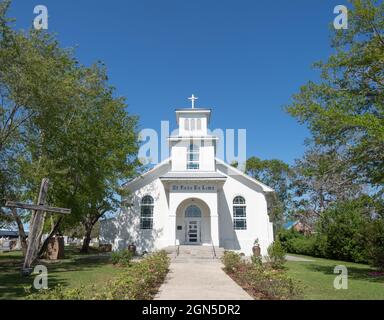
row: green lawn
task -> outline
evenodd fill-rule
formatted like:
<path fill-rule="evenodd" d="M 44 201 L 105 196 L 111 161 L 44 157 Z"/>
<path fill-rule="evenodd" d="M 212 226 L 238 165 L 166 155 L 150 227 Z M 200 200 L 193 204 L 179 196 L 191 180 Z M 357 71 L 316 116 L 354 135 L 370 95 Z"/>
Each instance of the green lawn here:
<path fill-rule="evenodd" d="M 384 300 L 384 276 L 373 276 L 368 274 L 375 271 L 366 265 L 341 261 L 331 260 L 304 256 L 294 255 L 295 256 L 313 260 L 312 262 L 288 261 L 286 264 L 290 276 L 300 281 L 304 287 L 304 299 L 324 299 L 328 300 L 335 299 L 377 299 Z M 348 289 L 342 289 L 336 290 L 333 286 L 333 282 L 337 274 L 332 273 L 336 265 L 345 265 L 348 270 Z"/>
<path fill-rule="evenodd" d="M 66 248 L 66 259 L 55 261 L 43 261 L 43 264 L 47 266 L 48 270 L 48 285 L 50 289 L 59 283 L 66 287 L 70 287 L 74 288 L 82 285 L 90 287 L 93 283 L 96 287 L 104 288 L 105 282 L 115 277 L 122 270 L 112 265 L 108 254 L 99 254 L 95 253 L 86 255 L 79 254 L 77 249 L 73 248 Z M 22 264 L 22 257 L 21 252 L 11 252 L 9 253 L 0 253 L 0 299 L 19 299 L 25 296 L 24 287 L 32 286 L 33 282 L 33 277 L 21 277 L 20 272 L 20 268 Z"/>

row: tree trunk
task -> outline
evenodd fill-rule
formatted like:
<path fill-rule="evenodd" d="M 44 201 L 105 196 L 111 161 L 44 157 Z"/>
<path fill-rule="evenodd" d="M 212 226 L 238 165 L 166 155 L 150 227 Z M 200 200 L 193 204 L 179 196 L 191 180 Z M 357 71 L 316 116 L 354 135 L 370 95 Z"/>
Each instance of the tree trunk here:
<path fill-rule="evenodd" d="M 49 241 L 58 231 L 60 225 L 63 218 L 61 215 L 60 217 L 52 227 L 52 228 L 48 236 L 44 241 L 44 242 L 40 248 L 38 254 L 39 257 L 41 257 L 45 256 Z"/>
<path fill-rule="evenodd" d="M 81 250 L 82 253 L 88 253 L 89 251 L 89 247 L 91 239 L 91 234 L 93 227 L 94 224 L 90 224 L 85 226 L 86 230 L 85 236 L 83 242 L 83 244 Z"/>
<path fill-rule="evenodd" d="M 17 212 L 16 208 L 12 208 L 12 215 L 17 225 L 18 229 L 19 236 L 22 252 L 24 257 L 26 254 L 27 248 L 28 246 L 27 241 L 27 237 L 24 228 L 23 224 Z"/>

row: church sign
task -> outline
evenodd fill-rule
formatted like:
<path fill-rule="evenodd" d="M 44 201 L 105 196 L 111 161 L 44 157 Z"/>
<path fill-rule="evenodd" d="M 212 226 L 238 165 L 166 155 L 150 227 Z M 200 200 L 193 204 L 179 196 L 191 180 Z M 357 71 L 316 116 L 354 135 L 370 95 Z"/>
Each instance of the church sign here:
<path fill-rule="evenodd" d="M 216 187 L 214 185 L 196 184 L 172 184 L 171 187 L 171 191 L 178 191 L 185 192 L 183 191 L 194 192 L 203 192 L 216 191 Z"/>

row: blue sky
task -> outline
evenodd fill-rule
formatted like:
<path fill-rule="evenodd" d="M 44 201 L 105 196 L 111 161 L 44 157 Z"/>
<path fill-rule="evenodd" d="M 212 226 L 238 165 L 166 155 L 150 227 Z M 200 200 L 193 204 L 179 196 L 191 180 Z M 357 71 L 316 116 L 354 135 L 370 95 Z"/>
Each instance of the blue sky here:
<path fill-rule="evenodd" d="M 197 106 L 214 108 L 210 128 L 247 128 L 247 157 L 254 155 L 265 159 L 276 158 L 292 163 L 294 159 L 300 157 L 304 150 L 303 140 L 309 136 L 307 129 L 283 111 L 283 107 L 290 103 L 292 96 L 306 81 L 318 79 L 318 72 L 311 67 L 315 61 L 327 59 L 332 52 L 330 45 L 330 25 L 334 19 L 333 8 L 340 3 L 348 6 L 347 0 L 268 0 L 208 0 L 127 0 L 98 1 L 94 0 L 38 0 L 15 0 L 9 14 L 17 19 L 16 28 L 27 28 L 32 24 L 34 7 L 39 4 L 46 5 L 49 11 L 49 31 L 56 33 L 63 47 L 77 47 L 76 55 L 81 63 L 88 65 L 101 59 L 107 65 L 111 85 L 115 86 L 118 94 L 126 97 L 130 112 L 140 116 L 140 128 L 152 128 L 160 131 L 160 120 L 171 120 L 171 126 L 175 126 L 174 108 L 190 106 L 187 98 L 193 93 L 198 97 Z"/>

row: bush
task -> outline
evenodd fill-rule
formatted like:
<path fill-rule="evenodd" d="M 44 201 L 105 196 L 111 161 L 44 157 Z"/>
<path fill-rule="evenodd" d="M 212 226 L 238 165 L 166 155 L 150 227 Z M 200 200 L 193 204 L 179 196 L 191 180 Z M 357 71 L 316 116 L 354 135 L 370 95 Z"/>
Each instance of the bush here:
<path fill-rule="evenodd" d="M 222 260 L 224 264 L 224 269 L 234 280 L 254 297 L 260 299 L 290 299 L 297 298 L 302 292 L 300 285 L 289 277 L 288 277 L 284 271 L 274 269 L 262 264 L 260 257 L 252 257 L 252 263 L 242 261 L 239 254 L 232 252 L 225 252 Z M 281 252 L 281 248 L 277 244 L 275 250 Z"/>
<path fill-rule="evenodd" d="M 222 261 L 224 265 L 224 270 L 229 273 L 232 273 L 236 271 L 242 263 L 241 255 L 232 251 L 225 251 L 223 257 L 222 256 Z"/>
<path fill-rule="evenodd" d="M 257 256 L 253 255 L 251 256 L 251 260 L 252 264 L 256 267 L 258 267 L 262 266 L 262 258 L 261 256 Z"/>
<path fill-rule="evenodd" d="M 133 263 L 128 267 L 127 266 L 118 278 L 107 283 L 102 293 L 95 293 L 96 290 L 87 290 L 84 286 L 77 289 L 65 289 L 60 285 L 55 288 L 36 293 L 30 294 L 26 299 L 39 300 L 74 300 L 95 299 L 122 300 L 120 299 L 135 300 L 145 300 L 152 299 L 157 292 L 159 286 L 163 282 L 168 271 L 169 263 L 169 259 L 165 251 L 161 251 L 148 256 L 139 262 Z"/>
<path fill-rule="evenodd" d="M 156 293 L 160 284 L 164 281 L 165 277 L 168 272 L 169 263 L 169 259 L 165 251 L 161 251 L 156 253 L 155 253 L 148 256 L 138 263 L 134 263 L 124 271 L 124 273 L 115 280 L 111 282 L 108 291 L 97 296 L 98 299 L 129 300 L 150 300 Z"/>
<path fill-rule="evenodd" d="M 330 258 L 358 262 L 363 262 L 367 261 L 365 252 L 365 248 L 362 233 L 362 228 L 365 224 L 366 221 L 364 217 L 364 207 L 358 202 L 351 201 L 337 204 L 323 212 L 320 218 L 318 229 L 319 232 L 326 237 L 325 254 L 325 258 Z"/>
<path fill-rule="evenodd" d="M 302 289 L 299 283 L 295 281 L 291 278 L 284 272 L 280 270 L 276 270 L 265 267 L 249 267 L 243 276 L 248 286 L 254 291 L 255 295 L 260 297 L 258 298 L 268 299 L 272 299 L 285 300 L 298 298 L 302 294 Z"/>
<path fill-rule="evenodd" d="M 292 228 L 288 230 L 284 229 L 280 230 L 278 234 L 277 233 L 277 238 L 281 243 L 284 248 L 287 252 L 292 252 L 292 248 L 290 246 L 293 240 L 297 239 L 301 239 L 305 236 Z"/>
<path fill-rule="evenodd" d="M 118 264 L 122 266 L 129 266 L 131 261 L 133 257 L 133 253 L 127 249 L 119 251 L 113 252 L 112 252 L 111 256 L 111 260 L 114 265 Z"/>
<path fill-rule="evenodd" d="M 31 293 L 31 287 L 24 289 L 27 294 L 26 300 L 86 300 L 87 296 L 86 291 L 84 285 L 79 288 L 75 288 L 71 289 L 65 288 L 60 284 L 51 289 L 42 290 L 35 293 Z"/>
<path fill-rule="evenodd" d="M 367 224 L 365 231 L 367 243 L 366 244 L 366 252 L 367 258 L 369 262 L 372 266 L 381 269 L 379 270 L 384 270 L 384 219 L 377 219 Z"/>
<path fill-rule="evenodd" d="M 269 257 L 273 267 L 276 268 L 282 268 L 285 262 L 286 262 L 285 255 L 286 255 L 286 251 L 283 247 L 281 243 L 277 238 L 267 249 Z"/>

